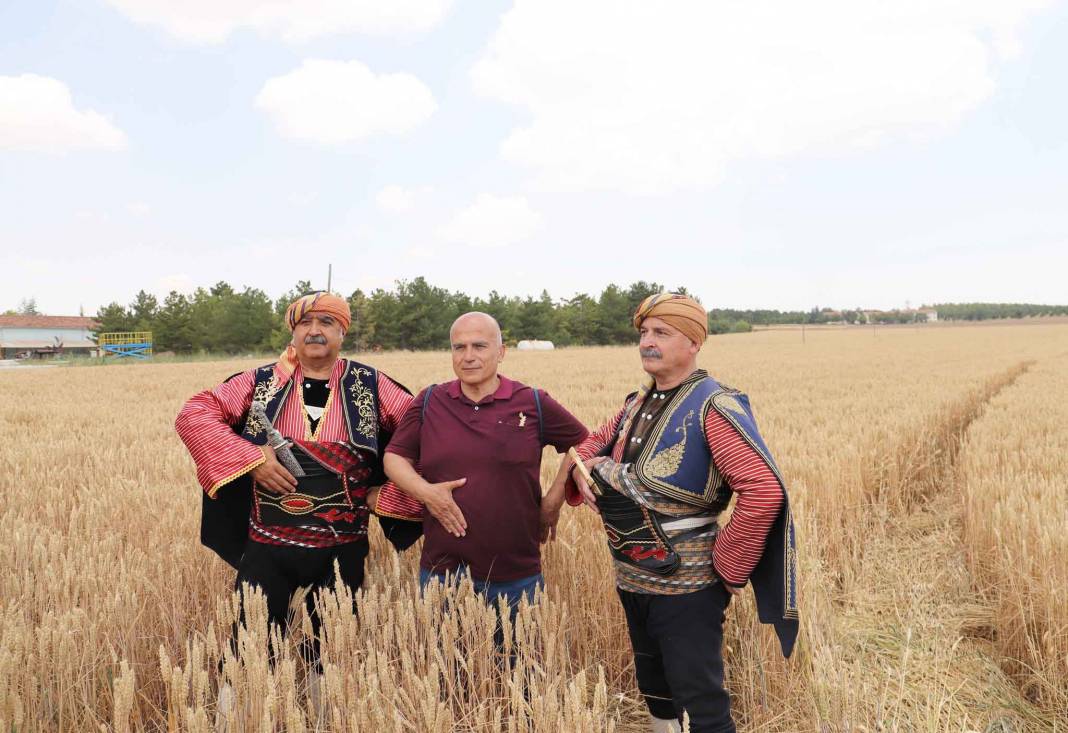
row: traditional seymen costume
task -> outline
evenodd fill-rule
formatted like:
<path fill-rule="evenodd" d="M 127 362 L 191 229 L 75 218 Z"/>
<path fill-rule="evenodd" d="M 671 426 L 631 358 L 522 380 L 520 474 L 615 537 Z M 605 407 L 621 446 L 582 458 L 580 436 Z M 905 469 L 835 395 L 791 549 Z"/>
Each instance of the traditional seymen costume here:
<path fill-rule="evenodd" d="M 196 464 L 198 479 L 205 492 L 201 540 L 238 570 L 237 589 L 245 583 L 260 587 L 266 596 L 270 621 L 285 627 L 291 597 L 298 588 L 310 586 L 313 591 L 333 583 L 335 559 L 338 563 L 341 580 L 353 590 L 361 586 L 367 552 L 368 509 L 366 500 L 369 488 L 384 483 L 380 455 L 412 399 L 409 391 L 371 367 L 349 359 L 338 359 L 328 380 L 305 377 L 291 345 L 278 362 L 234 375 L 219 386 L 193 396 L 179 412 L 175 426 Z M 264 462 L 269 427 L 266 421 L 292 442 L 292 453 L 303 473 L 294 492 L 280 496 L 256 485 L 249 473 Z M 346 331 L 351 320 L 348 302 L 330 293 L 316 293 L 297 299 L 287 310 L 286 323 L 290 330 L 309 312 L 329 313 Z M 249 413 L 253 401 L 264 405 L 265 420 Z M 307 593 L 307 606 L 317 633 L 313 593 Z"/>
<path fill-rule="evenodd" d="M 728 695 L 723 687 L 722 626 L 730 596 L 722 583 L 737 587 L 752 581 L 761 622 L 773 624 L 786 657 L 792 650 L 798 627 L 793 528 L 784 483 L 756 425 L 747 397 L 698 370 L 670 390 L 657 390 L 651 380 L 627 398 L 622 410 L 586 440 L 577 451 L 584 460 L 599 454 L 610 458 L 595 468 L 594 479 L 602 494 L 597 499 L 616 571 L 617 588 L 626 616 L 633 647 L 638 685 L 655 720 L 671 721 L 688 712 L 692 731 L 733 731 Z M 633 317 L 637 328 L 649 317 L 658 317 L 700 346 L 707 337 L 707 316 L 702 306 L 686 296 L 662 294 L 645 299 Z M 721 529 L 718 519 L 734 494 L 738 498 L 729 523 Z M 569 503 L 581 502 L 573 483 L 569 483 Z"/>

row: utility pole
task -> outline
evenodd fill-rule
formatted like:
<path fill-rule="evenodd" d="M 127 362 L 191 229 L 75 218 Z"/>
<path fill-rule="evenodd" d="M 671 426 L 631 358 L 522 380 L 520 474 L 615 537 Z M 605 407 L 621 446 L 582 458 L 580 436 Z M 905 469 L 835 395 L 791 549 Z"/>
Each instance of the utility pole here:
<path fill-rule="evenodd" d="M 332 264 L 328 264 L 328 277 L 326 291 L 331 293 L 332 271 Z"/>

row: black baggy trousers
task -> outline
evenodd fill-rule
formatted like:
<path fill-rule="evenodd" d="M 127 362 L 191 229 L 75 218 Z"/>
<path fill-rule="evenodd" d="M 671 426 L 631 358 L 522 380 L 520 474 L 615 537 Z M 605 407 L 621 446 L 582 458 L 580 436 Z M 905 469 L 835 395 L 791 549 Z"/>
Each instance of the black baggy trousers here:
<path fill-rule="evenodd" d="M 289 621 L 290 601 L 299 588 L 311 587 L 305 598 L 305 605 L 313 630 L 313 638 L 303 652 L 306 660 L 320 672 L 320 633 L 321 621 L 315 607 L 315 598 L 319 590 L 334 587 L 334 561 L 338 563 L 340 580 L 354 593 L 362 584 L 364 577 L 364 566 L 369 548 L 366 540 L 328 548 L 308 548 L 270 545 L 250 540 L 246 545 L 238 571 L 235 588 L 241 596 L 240 624 L 245 624 L 243 584 L 259 588 L 266 597 L 269 624 L 279 626 L 284 634 Z M 236 639 L 237 628 L 235 624 L 234 635 Z M 355 614 L 355 597 L 352 608 Z"/>
<path fill-rule="evenodd" d="M 725 688 L 722 655 L 723 625 L 730 595 L 719 582 L 696 592 L 674 595 L 644 594 L 618 590 L 626 618 L 633 649 L 638 686 L 652 715 L 662 719 L 682 718 L 684 710 L 688 713 L 691 733 L 735 732 L 735 727 L 730 714 L 730 698 Z"/>

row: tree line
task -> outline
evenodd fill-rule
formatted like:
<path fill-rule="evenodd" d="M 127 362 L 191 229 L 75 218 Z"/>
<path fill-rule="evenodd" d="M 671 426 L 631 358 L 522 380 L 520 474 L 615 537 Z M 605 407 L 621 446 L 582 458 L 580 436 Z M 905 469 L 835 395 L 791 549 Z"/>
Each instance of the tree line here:
<path fill-rule="evenodd" d="M 549 340 L 560 346 L 633 343 L 635 337 L 630 318 L 637 305 L 648 295 L 665 290 L 661 284 L 639 281 L 624 288 L 611 284 L 595 297 L 584 293 L 565 300 L 554 300 L 545 290 L 537 297 L 504 296 L 494 290 L 485 299 L 431 285 L 422 276 L 410 281 L 398 281 L 393 289 L 377 289 L 367 294 L 358 289 L 348 297 L 353 320 L 343 347 L 349 350 L 392 349 L 417 350 L 447 348 L 449 328 L 457 316 L 472 310 L 487 312 L 498 320 L 506 343 L 526 339 Z M 239 291 L 224 281 L 187 295 L 172 290 L 162 302 L 142 289 L 128 306 L 114 302 L 98 310 L 99 333 L 118 331 L 152 331 L 154 351 L 243 353 L 281 350 L 290 338 L 282 319 L 289 303 L 313 289 L 308 281 L 299 281 L 292 290 L 273 300 L 260 289 L 247 287 Z"/>
<path fill-rule="evenodd" d="M 431 285 L 422 276 L 410 281 L 398 281 L 393 289 L 377 289 L 367 294 L 358 289 L 348 297 L 354 318 L 344 344 L 348 350 L 391 349 L 433 349 L 446 347 L 448 328 L 457 316 L 472 309 L 490 313 L 499 321 L 506 342 L 528 339 L 550 340 L 559 345 L 605 345 L 635 342 L 630 318 L 638 303 L 648 295 L 665 290 L 660 284 L 640 281 L 625 287 L 609 285 L 597 295 L 582 294 L 556 301 L 544 289 L 538 297 L 503 296 L 495 291 L 483 299 Z M 98 332 L 125 331 L 152 331 L 155 351 L 227 353 L 231 354 L 280 350 L 290 337 L 281 320 L 290 301 L 313 289 L 308 281 L 301 281 L 275 300 L 258 288 L 236 289 L 224 281 L 187 295 L 172 291 L 161 301 L 142 289 L 128 306 L 113 302 L 97 311 Z M 813 307 L 810 311 L 751 310 L 717 308 L 709 310 L 709 332 L 713 334 L 747 332 L 754 326 L 833 323 L 911 323 L 926 317 L 914 310 L 865 311 Z M 1026 304 L 952 303 L 932 305 L 940 320 L 980 320 L 1068 315 L 1068 306 Z M 2 315 L 40 315 L 35 299 L 30 297 Z"/>

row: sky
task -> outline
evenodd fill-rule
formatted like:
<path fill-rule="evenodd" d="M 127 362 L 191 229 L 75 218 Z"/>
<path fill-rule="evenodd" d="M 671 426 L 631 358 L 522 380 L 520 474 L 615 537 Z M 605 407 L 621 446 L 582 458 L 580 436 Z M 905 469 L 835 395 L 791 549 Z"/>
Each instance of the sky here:
<path fill-rule="evenodd" d="M 825 0 L 765 2 L 603 0 L 183 0 L 8 0 L 0 3 L 0 311 L 33 297 L 44 314 L 90 314 L 111 301 L 128 303 L 141 288 L 162 297 L 223 281 L 280 295 L 302 279 L 324 288 L 330 264 L 335 292 L 369 291 L 419 276 L 454 291 L 566 297 L 641 280 L 686 287 L 711 308 L 913 307 L 938 302 L 1068 302 L 1068 2 L 1048 0 Z"/>

